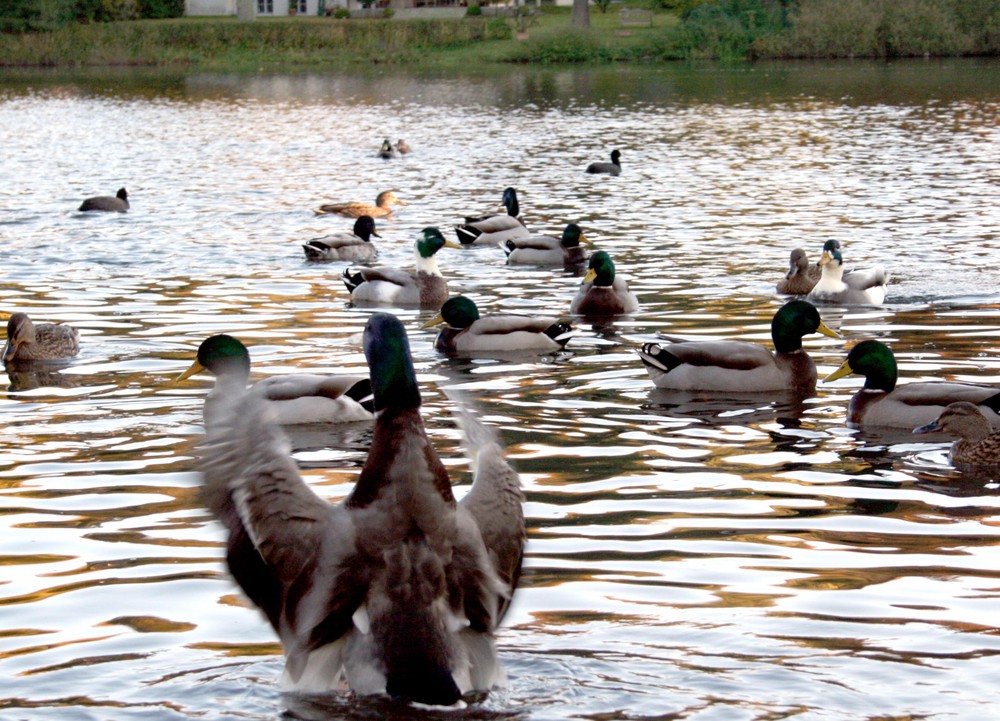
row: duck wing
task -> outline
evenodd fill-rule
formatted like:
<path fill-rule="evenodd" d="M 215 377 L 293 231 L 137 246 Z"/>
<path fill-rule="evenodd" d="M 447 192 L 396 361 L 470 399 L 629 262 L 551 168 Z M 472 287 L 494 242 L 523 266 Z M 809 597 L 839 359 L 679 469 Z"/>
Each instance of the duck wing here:
<path fill-rule="evenodd" d="M 456 415 L 465 436 L 465 448 L 475 471 L 472 487 L 459 504 L 460 511 L 468 513 L 474 521 L 481 535 L 494 569 L 507 588 L 498 599 L 496 626 L 500 623 L 507 610 L 520 578 L 526 537 L 526 529 L 523 511 L 524 496 L 518 474 L 507 462 L 494 432 L 487 428 L 468 409 L 456 404 Z"/>
<path fill-rule="evenodd" d="M 880 265 L 868 269 L 858 270 L 854 270 L 844 274 L 842 278 L 843 282 L 850 288 L 863 291 L 880 286 L 886 285 L 889 279 L 889 274 L 885 268 Z"/>
<path fill-rule="evenodd" d="M 352 616 L 364 601 L 371 573 L 358 554 L 354 522 L 345 506 L 332 506 L 314 493 L 302 479 L 291 455 L 287 438 L 273 420 L 263 399 L 250 392 L 226 400 L 226 407 L 216 409 L 217 422 L 203 453 L 204 498 L 207 506 L 229 530 L 227 562 L 232 575 L 250 599 L 261 608 L 280 637 L 286 657 L 286 671 L 294 683 L 303 675 L 311 651 L 338 640 L 352 628 Z"/>

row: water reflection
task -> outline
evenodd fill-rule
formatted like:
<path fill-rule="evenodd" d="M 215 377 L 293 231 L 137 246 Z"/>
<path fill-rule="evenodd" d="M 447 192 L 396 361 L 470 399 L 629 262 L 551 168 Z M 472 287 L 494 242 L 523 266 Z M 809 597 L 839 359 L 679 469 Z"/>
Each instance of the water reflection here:
<path fill-rule="evenodd" d="M 364 373 L 359 337 L 370 311 L 350 306 L 336 264 L 310 265 L 301 259 L 301 240 L 350 227 L 309 210 L 320 200 L 399 189 L 411 203 L 379 226 L 379 263 L 409 266 L 415 233 L 429 224 L 449 229 L 470 209 L 491 206 L 504 186 L 516 186 L 531 229 L 558 234 L 570 220 L 610 254 L 642 304 L 638 314 L 598 326 L 577 322 L 578 335 L 559 354 L 453 359 L 434 351 L 428 311 L 398 310 L 410 332 L 430 433 L 462 494 L 470 479 L 445 389 L 472 396 L 507 444 L 527 490 L 530 542 L 525 578 L 499 642 L 511 685 L 461 714 L 477 718 L 702 717 L 778 718 L 805 713 L 833 718 L 976 716 L 996 702 L 997 478 L 948 466 L 946 438 L 849 430 L 843 413 L 860 377 L 802 398 L 735 394 L 723 399 L 655 390 L 634 351 L 659 337 L 738 338 L 769 345 L 775 286 L 793 246 L 817 255 L 825 239 L 839 239 L 859 265 L 882 262 L 894 273 L 885 306 L 821 309 L 822 317 L 847 340 L 805 339 L 822 377 L 837 367 L 855 340 L 874 337 L 892 345 L 905 380 L 948 378 L 1000 384 L 996 159 L 998 99 L 995 62 L 851 63 L 717 68 L 507 69 L 461 76 L 363 70 L 351 75 L 211 76 L 125 70 L 77 75 L 13 71 L 0 90 L 0 132 L 10 184 L 0 184 L 0 310 L 73 323 L 82 333 L 80 357 L 51 375 L 9 376 L 0 403 L 0 486 L 4 494 L 0 716 L 42 718 L 217 717 L 365 718 L 405 713 L 380 702 L 283 698 L 277 686 L 282 664 L 275 638 L 222 572 L 222 531 L 202 507 L 193 466 L 206 384 L 170 386 L 207 334 L 233 332 L 251 347 L 255 379 L 286 371 Z M 508 268 L 499 249 L 443 253 L 440 264 L 455 292 L 472 296 L 481 310 L 566 315 L 580 275 L 558 269 Z M 295 455 L 316 492 L 334 502 L 348 494 L 368 448 L 368 428 L 301 429 Z M 134 207 L 115 217 L 78 217 L 79 198 L 126 184 Z M 631 161 L 622 177 L 597 180 L 581 170 L 614 145 Z M 408 138 L 415 152 L 388 164 L 373 156 L 384 136 Z"/>

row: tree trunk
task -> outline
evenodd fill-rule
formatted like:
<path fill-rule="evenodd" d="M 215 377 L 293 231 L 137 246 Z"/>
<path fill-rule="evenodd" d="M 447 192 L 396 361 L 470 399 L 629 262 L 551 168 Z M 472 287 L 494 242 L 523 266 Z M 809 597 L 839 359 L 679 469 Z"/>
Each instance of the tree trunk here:
<path fill-rule="evenodd" d="M 571 18 L 571 23 L 573 27 L 586 28 L 590 28 L 589 0 L 573 0 L 573 4 Z"/>
<path fill-rule="evenodd" d="M 250 22 L 255 21 L 257 9 L 257 0 L 237 0 L 237 16 L 239 21 L 244 22 Z"/>

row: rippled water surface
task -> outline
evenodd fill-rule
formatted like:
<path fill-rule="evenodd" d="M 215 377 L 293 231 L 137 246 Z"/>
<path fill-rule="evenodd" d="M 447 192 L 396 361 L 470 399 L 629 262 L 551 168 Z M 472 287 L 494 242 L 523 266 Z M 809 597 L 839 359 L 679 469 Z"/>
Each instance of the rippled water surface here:
<path fill-rule="evenodd" d="M 1000 715 L 1000 497 L 992 477 L 962 475 L 947 464 L 947 438 L 863 433 L 845 427 L 845 407 L 860 378 L 825 385 L 802 403 L 774 397 L 682 398 L 654 390 L 633 349 L 660 334 L 768 340 L 776 283 L 798 244 L 815 256 L 826 238 L 839 239 L 848 265 L 887 264 L 894 275 L 884 307 L 822 310 L 844 341 L 811 335 L 805 342 L 824 375 L 838 366 L 853 339 L 875 337 L 893 345 L 905 379 L 955 378 L 1000 383 L 1000 64 L 973 62 L 759 66 L 752 69 L 512 69 L 500 75 L 216 76 L 124 72 L 89 76 L 11 75 L 0 87 L 0 311 L 72 323 L 82 332 L 82 353 L 70 366 L 44 375 L 10 376 L 1 397 L 0 717 L 13 719 L 384 718 L 399 712 L 376 703 L 282 697 L 277 639 L 223 572 L 220 528 L 200 506 L 193 460 L 209 378 L 171 384 L 206 335 L 226 330 L 250 344 L 256 378 L 294 370 L 364 372 L 359 335 L 370 309 L 352 308 L 338 277 L 344 264 L 307 265 L 298 243 L 350 223 L 310 213 L 317 202 L 373 198 L 389 187 L 410 203 L 380 227 L 381 262 L 409 265 L 415 231 L 490 208 L 506 185 L 516 186 L 528 226 L 553 233 L 572 220 L 612 255 L 643 303 L 636 316 L 600 328 L 583 324 L 563 354 L 485 360 L 448 359 L 433 351 L 428 312 L 398 310 L 409 330 L 430 432 L 460 486 L 469 471 L 442 388 L 461 387 L 502 435 L 527 492 L 530 535 L 525 577 L 499 641 L 510 685 L 464 715 L 534 719 L 983 719 Z M 565 314 L 579 277 L 561 270 L 506 268 L 499 249 L 442 252 L 442 271 L 485 309 Z M 345 496 L 367 452 L 365 428 L 322 433 L 299 456 L 309 483 L 331 501 Z M 74 211 L 81 199 L 125 185 L 131 194 L 131 213 L 84 216 Z M 618 147 L 626 170 L 615 179 L 586 176 L 581 168 Z M 408 139 L 414 154 L 389 163 L 374 156 L 382 137 Z"/>

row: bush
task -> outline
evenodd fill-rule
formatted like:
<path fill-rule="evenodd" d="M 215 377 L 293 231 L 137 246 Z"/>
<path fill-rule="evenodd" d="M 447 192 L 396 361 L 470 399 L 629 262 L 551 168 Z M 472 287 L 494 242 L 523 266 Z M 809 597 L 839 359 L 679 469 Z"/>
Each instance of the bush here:
<path fill-rule="evenodd" d="M 333 13 L 333 17 L 337 19 L 346 19 L 351 17 L 350 11 L 347 9 L 342 7 L 336 9 Z"/>
<path fill-rule="evenodd" d="M 138 0 L 138 9 L 139 17 L 149 19 L 162 19 L 183 17 L 185 9 L 185 4 L 184 0 Z"/>
<path fill-rule="evenodd" d="M 73 6 L 73 0 L 5 0 L 0 11 L 0 32 L 9 33 L 42 32 L 54 30 L 66 24 L 74 19 Z"/>
<path fill-rule="evenodd" d="M 720 0 L 716 2 L 698 4 L 683 13 L 680 29 L 682 42 L 691 57 L 717 58 L 725 60 L 755 59 L 760 45 L 773 46 L 789 27 L 788 5 L 792 0 Z"/>
<path fill-rule="evenodd" d="M 479 4 L 473 3 L 468 6 L 466 12 L 466 16 L 480 16 L 483 14 L 482 9 Z"/>
<path fill-rule="evenodd" d="M 138 18 L 138 8 L 136 0 L 77 0 L 74 4 L 74 16 L 76 20 L 83 22 L 111 22 Z"/>

